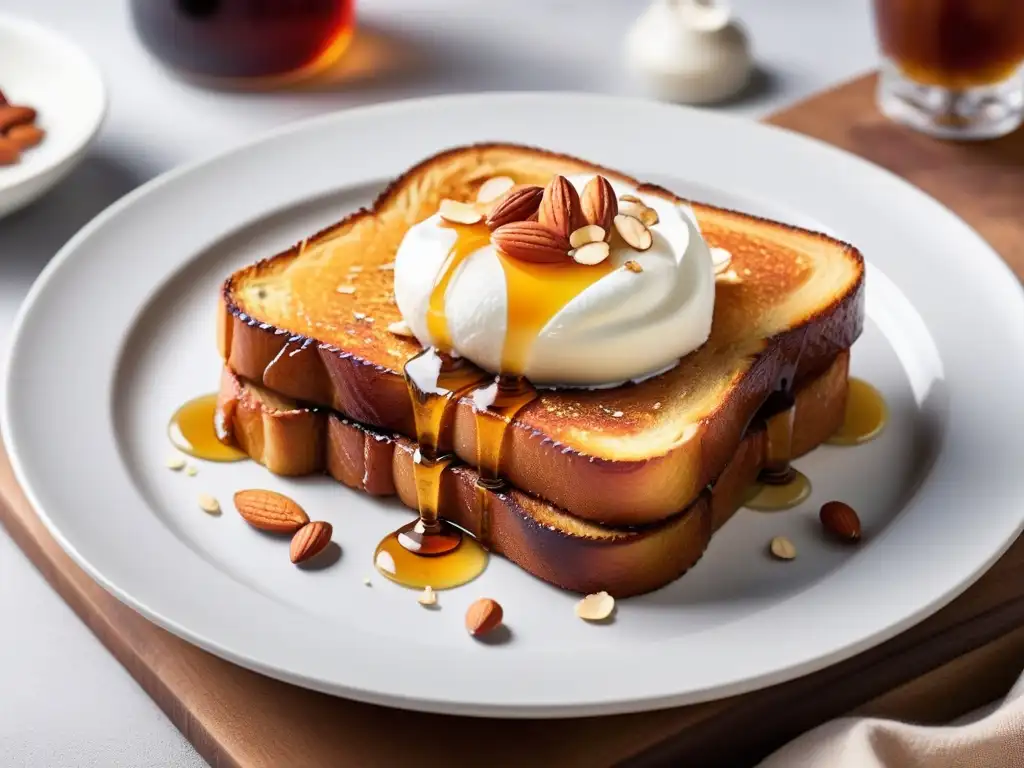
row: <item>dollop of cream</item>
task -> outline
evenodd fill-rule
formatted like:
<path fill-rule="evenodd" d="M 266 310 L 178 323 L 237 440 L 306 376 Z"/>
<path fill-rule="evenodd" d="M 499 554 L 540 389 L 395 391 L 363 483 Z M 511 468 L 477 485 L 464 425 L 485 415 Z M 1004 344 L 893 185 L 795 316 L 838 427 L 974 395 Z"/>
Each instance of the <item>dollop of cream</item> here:
<path fill-rule="evenodd" d="M 614 236 L 609 260 L 615 268 L 579 293 L 552 316 L 533 341 L 522 373 L 536 386 L 604 387 L 647 378 L 666 370 L 707 341 L 711 327 L 715 294 L 715 278 L 711 255 L 691 209 L 655 195 L 641 194 L 631 187 L 612 182 L 616 195 L 633 194 L 657 211 L 660 222 L 651 228 L 654 243 L 648 251 L 636 252 Z M 466 258 L 452 276 L 445 297 L 445 314 L 454 352 L 488 371 L 501 372 L 502 353 L 507 329 L 508 297 L 504 270 L 494 245 L 486 244 Z M 413 334 L 425 346 L 433 346 L 426 315 L 433 287 L 457 236 L 454 230 L 443 226 L 436 214 L 408 229 L 395 258 L 395 295 L 397 306 Z M 594 175 L 589 174 L 567 177 L 579 192 Z M 623 267 L 628 259 L 639 263 L 640 273 Z"/>

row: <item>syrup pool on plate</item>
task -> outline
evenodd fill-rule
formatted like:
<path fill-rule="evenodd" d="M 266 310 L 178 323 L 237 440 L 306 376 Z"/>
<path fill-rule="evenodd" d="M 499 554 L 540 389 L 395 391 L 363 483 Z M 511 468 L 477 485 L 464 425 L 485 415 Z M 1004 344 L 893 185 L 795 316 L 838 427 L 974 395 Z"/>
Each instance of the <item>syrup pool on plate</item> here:
<path fill-rule="evenodd" d="M 238 461 L 248 457 L 245 453 L 227 442 L 223 430 L 217 423 L 217 394 L 208 394 L 192 399 L 180 407 L 173 415 L 168 426 L 168 435 L 174 446 L 185 453 L 206 460 L 223 462 Z"/>

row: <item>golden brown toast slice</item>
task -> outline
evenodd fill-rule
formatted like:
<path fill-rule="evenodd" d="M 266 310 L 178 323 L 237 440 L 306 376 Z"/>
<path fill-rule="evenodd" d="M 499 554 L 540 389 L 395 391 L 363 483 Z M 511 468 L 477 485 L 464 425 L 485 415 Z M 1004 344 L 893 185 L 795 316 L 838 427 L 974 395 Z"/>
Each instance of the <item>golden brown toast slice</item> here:
<path fill-rule="evenodd" d="M 235 273 L 223 284 L 220 348 L 229 368 L 246 379 L 303 402 L 331 407 L 362 424 L 411 437 L 415 435 L 409 396 L 401 373 L 404 363 L 420 349 L 414 341 L 391 334 L 385 328 L 400 317 L 393 300 L 391 261 L 407 228 L 435 212 L 441 198 L 473 199 L 477 187 L 488 178 L 505 174 L 520 183 L 545 184 L 553 175 L 595 172 L 692 207 L 707 241 L 732 253 L 732 281 L 718 283 L 712 333 L 707 343 L 667 373 L 634 385 L 602 390 L 547 390 L 515 416 L 504 445 L 500 472 L 511 484 L 587 520 L 614 525 L 641 525 L 662 519 L 687 506 L 733 457 L 750 421 L 774 389 L 799 385 L 822 372 L 860 335 L 863 319 L 863 261 L 856 249 L 821 234 L 679 199 L 670 193 L 584 161 L 531 148 L 496 144 L 453 149 L 428 159 L 396 180 L 368 210 L 360 211 L 285 252 Z M 475 422 L 469 397 L 459 402 L 441 440 L 469 465 L 476 457 Z"/>
<path fill-rule="evenodd" d="M 535 576 L 563 588 L 585 594 L 604 590 L 617 597 L 641 594 L 669 583 L 697 563 L 714 532 L 734 514 L 762 466 L 764 431 L 747 433 L 709 493 L 703 493 L 686 509 L 660 522 L 636 528 L 609 527 L 584 520 L 512 487 L 491 497 L 490 547 Z M 413 511 L 417 506 L 412 460 L 415 444 L 402 436 L 374 431 L 334 413 L 306 408 L 241 379 L 225 368 L 222 378 L 219 403 L 226 427 L 243 450 L 274 472 L 283 475 L 305 475 L 325 470 L 341 483 L 377 496 L 397 495 Z M 829 437 L 843 420 L 847 387 L 848 353 L 844 352 L 822 373 L 796 391 L 793 442 L 794 455 L 805 454 Z M 440 513 L 476 535 L 480 531 L 475 470 L 454 463 L 443 475 Z"/>

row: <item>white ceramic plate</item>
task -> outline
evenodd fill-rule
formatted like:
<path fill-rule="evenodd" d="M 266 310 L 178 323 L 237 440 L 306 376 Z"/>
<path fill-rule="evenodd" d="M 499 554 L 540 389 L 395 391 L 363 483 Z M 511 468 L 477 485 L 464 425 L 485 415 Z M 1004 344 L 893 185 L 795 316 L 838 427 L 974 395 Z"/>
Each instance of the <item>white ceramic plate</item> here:
<path fill-rule="evenodd" d="M 0 86 L 11 104 L 24 104 L 36 108 L 39 115 L 36 123 L 47 132 L 45 140 L 36 147 L 25 152 L 17 165 L 0 167 L 0 218 L 44 194 L 75 166 L 100 128 L 106 109 L 105 90 L 98 69 L 78 47 L 54 32 L 32 22 L 0 14 Z"/>
<path fill-rule="evenodd" d="M 1024 381 L 1024 301 L 1019 283 L 975 233 L 933 200 L 882 170 L 821 144 L 772 128 L 705 112 L 595 96 L 507 94 L 421 100 L 352 111 L 296 125 L 215 159 L 165 175 L 122 199 L 73 239 L 38 280 L 18 320 L 3 418 L 17 475 L 50 530 L 76 561 L 109 590 L 161 626 L 231 661 L 299 685 L 393 706 L 473 715 L 562 716 L 642 710 L 730 695 L 811 672 L 872 646 L 929 615 L 967 587 L 1006 549 L 1023 525 L 1024 400 L 1008 382 Z M 230 270 L 278 250 L 372 199 L 388 178 L 443 147 L 490 139 L 510 140 L 576 154 L 664 184 L 687 195 L 827 230 L 859 245 L 869 260 L 867 329 L 854 348 L 853 371 L 884 391 L 893 417 L 879 440 L 857 448 L 823 447 L 798 464 L 815 482 L 812 500 L 796 510 L 770 515 L 742 511 L 724 528 L 694 571 L 659 592 L 621 603 L 614 624 L 592 627 L 573 617 L 576 596 L 551 588 L 497 557 L 477 583 L 441 595 L 439 611 L 424 611 L 411 593 L 376 577 L 367 589 L 374 543 L 409 514 L 321 478 L 284 481 L 253 464 L 203 465 L 195 479 L 165 470 L 167 418 L 185 399 L 215 388 L 220 365 L 214 341 L 215 290 Z M 198 510 L 197 495 L 208 491 L 228 504 L 235 489 L 262 486 L 282 490 L 334 526 L 342 557 L 319 571 L 293 568 L 281 542 L 250 529 L 232 510 L 217 519 Z M 832 497 L 848 501 L 862 514 L 866 539 L 857 549 L 830 545 L 821 535 L 815 510 Z M 462 624 L 465 606 L 484 594 L 504 604 L 512 641 L 491 646 L 468 639 Z M 766 557 L 766 542 L 775 534 L 788 534 L 801 554 L 787 565 Z"/>

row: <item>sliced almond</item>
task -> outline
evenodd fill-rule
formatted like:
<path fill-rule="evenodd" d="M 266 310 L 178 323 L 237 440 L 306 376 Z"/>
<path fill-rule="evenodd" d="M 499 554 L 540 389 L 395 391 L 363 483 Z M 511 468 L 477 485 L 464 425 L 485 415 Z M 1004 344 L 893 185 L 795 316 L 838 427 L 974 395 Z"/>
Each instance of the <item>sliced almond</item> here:
<path fill-rule="evenodd" d="M 793 543 L 785 536 L 775 536 L 770 543 L 770 550 L 772 555 L 778 559 L 789 561 L 796 557 L 796 549 Z"/>
<path fill-rule="evenodd" d="M 646 206 L 642 199 L 636 196 L 629 194 L 625 194 L 618 197 L 621 202 L 638 204 L 644 206 Z"/>
<path fill-rule="evenodd" d="M 640 201 L 633 202 L 631 201 L 620 202 L 618 209 L 618 214 L 631 216 L 641 221 L 645 211 L 648 210 L 647 206 Z"/>
<path fill-rule="evenodd" d="M 646 251 L 652 246 L 653 238 L 647 226 L 640 220 L 630 215 L 620 214 L 615 217 L 614 222 L 616 230 L 625 242 L 635 250 Z"/>
<path fill-rule="evenodd" d="M 630 259 L 625 262 L 623 266 L 627 270 L 631 272 L 638 273 L 642 273 L 643 269 L 641 265 L 637 261 Z"/>
<path fill-rule="evenodd" d="M 497 176 L 489 179 L 482 184 L 478 190 L 476 200 L 479 203 L 488 203 L 493 201 L 507 192 L 514 186 L 515 182 L 511 177 L 505 176 Z"/>
<path fill-rule="evenodd" d="M 470 204 L 448 199 L 445 199 L 440 202 L 439 211 L 441 218 L 449 222 L 467 225 L 478 223 L 483 219 L 483 214 L 474 206 Z"/>
<path fill-rule="evenodd" d="M 220 514 L 221 508 L 217 499 L 209 494 L 204 493 L 199 495 L 198 499 L 198 503 L 201 509 L 207 513 L 215 515 Z"/>
<path fill-rule="evenodd" d="M 169 456 L 165 462 L 165 466 L 172 471 L 179 471 L 186 466 L 186 460 L 179 456 Z"/>
<path fill-rule="evenodd" d="M 732 257 L 730 252 L 724 248 L 713 247 L 709 249 L 715 274 L 723 273 L 730 265 Z"/>
<path fill-rule="evenodd" d="M 430 607 L 437 604 L 437 596 L 431 586 L 425 586 L 422 593 L 419 595 L 418 600 L 419 604 L 426 607 Z"/>
<path fill-rule="evenodd" d="M 356 287 L 352 285 L 340 285 L 336 288 L 336 292 L 340 294 L 353 295 L 356 291 Z"/>
<path fill-rule="evenodd" d="M 640 219 L 646 226 L 650 227 L 659 223 L 659 217 L 657 211 L 654 209 L 646 206 L 641 213 Z"/>
<path fill-rule="evenodd" d="M 603 590 L 597 593 L 588 595 L 578 602 L 575 607 L 576 616 L 587 621 L 599 621 L 609 618 L 615 607 L 615 601 L 613 597 Z"/>
<path fill-rule="evenodd" d="M 598 264 L 607 259 L 610 253 L 610 245 L 602 240 L 595 242 L 591 242 L 575 250 L 570 252 L 573 260 L 580 264 L 589 266 Z"/>
<path fill-rule="evenodd" d="M 595 224 L 591 224 L 579 228 L 570 235 L 569 241 L 572 248 L 579 248 L 587 244 L 604 240 L 606 233 L 604 228 Z"/>
<path fill-rule="evenodd" d="M 398 320 L 400 321 L 393 322 L 388 325 L 387 330 L 391 333 L 400 336 L 412 338 L 414 335 L 409 326 L 404 320 Z"/>
<path fill-rule="evenodd" d="M 198 473 L 198 468 L 194 465 L 189 465 L 185 470 L 185 474 L 189 477 L 195 477 Z"/>
<path fill-rule="evenodd" d="M 395 262 L 390 262 L 382 264 L 377 266 L 377 269 L 383 271 L 389 271 L 395 269 Z"/>

